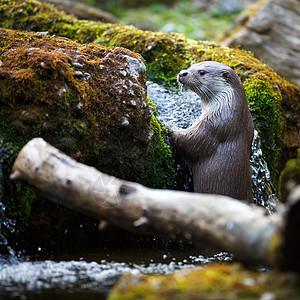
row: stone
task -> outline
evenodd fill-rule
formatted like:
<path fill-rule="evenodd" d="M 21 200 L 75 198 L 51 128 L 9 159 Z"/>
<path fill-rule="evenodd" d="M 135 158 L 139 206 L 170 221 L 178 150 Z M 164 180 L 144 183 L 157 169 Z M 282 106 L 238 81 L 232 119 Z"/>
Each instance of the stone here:
<path fill-rule="evenodd" d="M 221 35 L 217 40 L 227 46 L 233 47 L 238 46 L 251 51 L 260 59 L 264 61 L 283 77 L 300 86 L 300 54 L 299 50 L 300 44 L 300 2 L 297 0 L 261 0 L 257 6 L 243 12 L 231 29 Z"/>

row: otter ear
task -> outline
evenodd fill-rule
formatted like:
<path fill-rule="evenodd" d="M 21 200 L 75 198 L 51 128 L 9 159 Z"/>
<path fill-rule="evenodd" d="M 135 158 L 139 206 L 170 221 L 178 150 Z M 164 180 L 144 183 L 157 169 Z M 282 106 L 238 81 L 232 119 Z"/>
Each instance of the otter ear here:
<path fill-rule="evenodd" d="M 223 78 L 224 78 L 226 82 L 232 84 L 232 77 L 230 73 L 231 72 L 227 70 L 223 70 L 221 74 Z"/>
<path fill-rule="evenodd" d="M 223 70 L 222 73 L 221 73 L 224 78 L 228 79 L 230 76 L 230 74 L 228 70 Z"/>

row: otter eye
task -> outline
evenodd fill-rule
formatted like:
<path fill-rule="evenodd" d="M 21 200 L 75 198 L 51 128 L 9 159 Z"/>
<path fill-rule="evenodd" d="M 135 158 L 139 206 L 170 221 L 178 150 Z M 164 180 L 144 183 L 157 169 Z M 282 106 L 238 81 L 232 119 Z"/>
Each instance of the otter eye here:
<path fill-rule="evenodd" d="M 198 72 L 200 76 L 202 76 L 206 74 L 206 71 L 202 70 L 201 70 Z"/>

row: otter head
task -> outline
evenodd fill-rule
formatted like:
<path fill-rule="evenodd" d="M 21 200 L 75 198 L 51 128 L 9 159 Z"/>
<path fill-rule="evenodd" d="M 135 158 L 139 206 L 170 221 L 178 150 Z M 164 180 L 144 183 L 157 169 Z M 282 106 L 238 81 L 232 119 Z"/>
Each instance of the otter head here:
<path fill-rule="evenodd" d="M 177 80 L 185 86 L 193 91 L 199 95 L 204 102 L 208 103 L 219 98 L 223 94 L 232 91 L 241 91 L 243 88 L 242 84 L 237 74 L 229 67 L 223 64 L 217 62 L 211 61 L 205 61 L 192 65 L 188 70 L 182 70 L 177 76 Z"/>

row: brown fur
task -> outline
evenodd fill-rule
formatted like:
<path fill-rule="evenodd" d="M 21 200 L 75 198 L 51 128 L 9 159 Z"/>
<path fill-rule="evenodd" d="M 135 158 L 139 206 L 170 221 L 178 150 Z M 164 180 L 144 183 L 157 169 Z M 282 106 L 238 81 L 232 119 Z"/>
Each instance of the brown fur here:
<path fill-rule="evenodd" d="M 192 126 L 187 129 L 180 129 L 174 125 L 168 125 L 170 134 L 181 154 L 192 168 L 195 192 L 226 195 L 236 199 L 253 201 L 252 190 L 252 184 L 250 166 L 250 157 L 254 128 L 253 121 L 248 106 L 243 86 L 237 74 L 229 67 L 216 62 L 209 61 L 193 65 L 187 70 L 181 71 L 178 75 L 178 81 L 195 92 L 201 97 L 202 109 L 202 113 L 200 117 Z"/>

